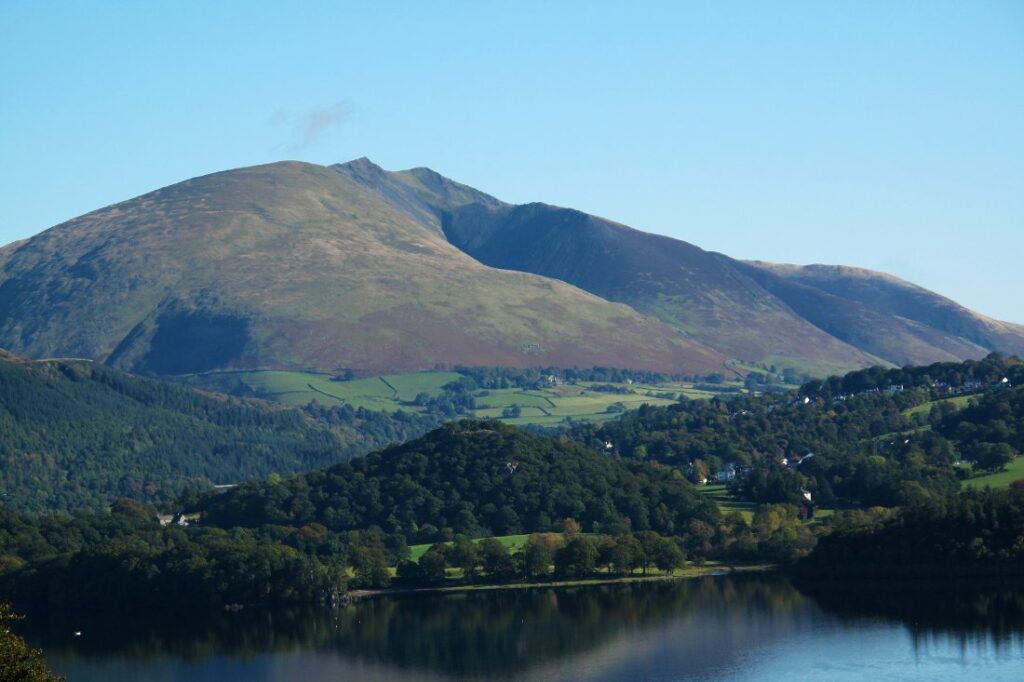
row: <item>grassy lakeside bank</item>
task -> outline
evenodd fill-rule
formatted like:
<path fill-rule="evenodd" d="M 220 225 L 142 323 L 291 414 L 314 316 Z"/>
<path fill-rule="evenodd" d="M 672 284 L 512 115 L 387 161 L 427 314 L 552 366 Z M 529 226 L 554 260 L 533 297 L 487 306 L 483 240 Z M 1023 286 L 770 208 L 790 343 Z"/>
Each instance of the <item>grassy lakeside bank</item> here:
<path fill-rule="evenodd" d="M 701 567 L 692 566 L 676 570 L 669 574 L 630 575 L 601 577 L 593 577 L 582 579 L 492 583 L 470 583 L 421 587 L 393 587 L 378 589 L 365 589 L 351 590 L 346 594 L 351 602 L 373 597 L 412 594 L 443 593 L 454 593 L 475 591 L 507 590 L 537 588 L 566 588 L 616 584 L 678 580 L 686 580 L 712 576 L 769 572 L 777 570 L 776 564 L 725 564 L 714 562 L 709 562 Z"/>

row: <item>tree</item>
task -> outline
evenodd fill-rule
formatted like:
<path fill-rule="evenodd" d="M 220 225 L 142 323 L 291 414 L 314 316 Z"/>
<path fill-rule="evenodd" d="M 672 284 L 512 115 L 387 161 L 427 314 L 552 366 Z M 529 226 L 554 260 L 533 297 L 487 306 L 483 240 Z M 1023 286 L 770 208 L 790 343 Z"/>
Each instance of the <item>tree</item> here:
<path fill-rule="evenodd" d="M 470 579 L 475 578 L 477 568 L 481 561 L 479 549 L 473 541 L 464 536 L 458 536 L 454 542 L 448 556 L 448 561 L 454 566 L 461 569 L 465 578 Z"/>
<path fill-rule="evenodd" d="M 419 579 L 419 567 L 417 563 L 407 559 L 403 559 L 396 565 L 396 575 L 399 580 L 405 583 L 416 583 Z"/>
<path fill-rule="evenodd" d="M 10 624 L 19 618 L 11 610 L 9 604 L 0 604 L 0 680 L 23 682 L 61 682 L 63 678 L 55 675 L 47 670 L 45 663 L 41 656 L 40 650 L 29 648 L 23 638 L 10 631 Z"/>
<path fill-rule="evenodd" d="M 581 578 L 589 576 L 594 572 L 598 556 L 598 551 L 594 542 L 589 536 L 577 535 L 568 542 L 565 547 L 558 551 L 555 556 L 555 563 L 556 571 L 559 575 L 571 578 Z"/>
<path fill-rule="evenodd" d="M 511 577 L 514 573 L 514 566 L 507 548 L 499 541 L 493 538 L 487 538 L 480 541 L 479 547 L 483 568 L 489 577 L 503 579 Z"/>
<path fill-rule="evenodd" d="M 685 564 L 685 556 L 677 543 L 668 538 L 660 538 L 648 553 L 649 560 L 658 568 L 667 573 L 671 573 L 678 568 L 682 568 Z"/>
<path fill-rule="evenodd" d="M 358 546 L 352 549 L 352 560 L 356 581 L 364 587 L 387 587 L 390 583 L 390 573 L 388 561 L 383 548 L 378 545 Z"/>
<path fill-rule="evenodd" d="M 975 464 L 978 468 L 990 471 L 1002 471 L 1015 458 L 1016 454 L 1011 446 L 1006 443 L 1000 443 L 996 444 L 983 442 L 975 445 L 971 454 Z"/>
<path fill-rule="evenodd" d="M 420 559 L 418 565 L 418 578 L 422 583 L 431 585 L 442 583 L 446 577 L 445 569 L 447 564 L 444 554 L 432 549 L 425 552 Z"/>
<path fill-rule="evenodd" d="M 573 518 L 569 517 L 564 520 L 562 526 L 563 534 L 568 538 L 574 536 L 583 530 L 580 523 Z"/>
<path fill-rule="evenodd" d="M 529 537 L 522 551 L 523 572 L 525 577 L 529 579 L 543 577 L 548 575 L 552 558 L 548 543 L 542 536 L 535 534 Z"/>
<path fill-rule="evenodd" d="M 599 560 L 601 564 L 606 566 L 610 572 L 620 575 L 628 573 L 633 562 L 633 556 L 632 547 L 628 544 L 618 541 L 624 536 L 620 536 L 615 538 L 606 538 L 602 543 L 599 549 Z"/>
<path fill-rule="evenodd" d="M 695 483 L 702 483 L 707 480 L 708 471 L 705 463 L 703 459 L 698 458 L 693 460 L 691 464 L 692 470 L 692 476 Z"/>

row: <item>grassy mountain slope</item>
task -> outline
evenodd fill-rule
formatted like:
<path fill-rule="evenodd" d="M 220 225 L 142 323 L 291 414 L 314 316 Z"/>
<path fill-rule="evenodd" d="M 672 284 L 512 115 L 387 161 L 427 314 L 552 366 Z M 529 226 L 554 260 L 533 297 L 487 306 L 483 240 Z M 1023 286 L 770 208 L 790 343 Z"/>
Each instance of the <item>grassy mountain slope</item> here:
<path fill-rule="evenodd" d="M 539 204 L 494 208 L 478 205 L 457 208 L 445 217 L 445 234 L 456 245 L 488 265 L 531 272 L 566 281 L 608 299 L 621 302 L 659 318 L 686 336 L 713 347 L 734 358 L 758 361 L 781 356 L 830 363 L 841 369 L 871 364 L 874 360 L 809 324 L 733 266 L 731 260 L 682 241 L 642 232 L 577 211 Z"/>
<path fill-rule="evenodd" d="M 0 268 L 2 268 L 10 256 L 28 240 L 19 240 L 0 247 Z"/>
<path fill-rule="evenodd" d="M 291 161 L 206 175 L 91 213 L 37 235 L 8 254 L 0 272 L 0 345 L 33 357 L 73 356 L 97 359 L 136 372 L 171 375 L 222 368 L 353 369 L 369 374 L 427 368 L 439 363 L 494 366 L 603 365 L 699 373 L 722 369 L 722 355 L 680 337 L 662 323 L 563 283 L 526 273 L 495 270 L 464 254 L 428 226 L 415 198 L 432 179 L 412 171 L 394 192 L 369 191 L 356 172 Z M 448 201 L 478 196 L 449 182 Z"/>
<path fill-rule="evenodd" d="M 347 448 L 335 434 L 314 425 L 298 410 L 271 409 L 247 402 L 213 399 L 181 386 L 131 376 L 100 364 L 82 361 L 27 361 L 0 354 L 0 484 L 5 505 L 30 511 L 63 510 L 102 506 L 118 495 L 155 502 L 177 495 L 186 484 L 205 486 L 288 472 L 303 471 L 341 461 Z"/>
<path fill-rule="evenodd" d="M 362 159 L 335 167 L 404 210 L 426 228 L 444 234 L 449 241 L 485 264 L 500 268 L 534 273 L 564 281 L 607 299 L 623 303 L 663 321 L 683 336 L 715 348 L 729 357 L 760 361 L 775 358 L 791 358 L 790 364 L 841 369 L 870 365 L 874 359 L 817 329 L 757 285 L 729 259 L 675 239 L 649 234 L 577 211 L 540 204 L 512 206 L 425 168 L 390 173 Z"/>
<path fill-rule="evenodd" d="M 657 317 L 684 335 L 738 359 L 831 371 L 880 362 L 900 364 L 979 358 L 994 350 L 1017 354 L 1024 344 L 1024 327 L 986 318 L 934 293 L 887 275 L 849 267 L 814 266 L 800 267 L 741 262 L 671 238 L 646 233 L 578 211 L 541 204 L 510 206 L 423 169 L 377 176 L 377 186 L 393 186 L 397 180 L 414 189 L 420 213 L 433 228 L 439 222 L 449 241 L 488 265 L 550 276 Z"/>
<path fill-rule="evenodd" d="M 1024 351 L 1024 327 L 987 318 L 931 291 L 887 274 L 854 267 L 818 265 L 802 266 L 753 262 L 745 264 L 748 273 L 762 285 L 816 325 L 843 340 L 901 365 L 978 357 L 992 351 L 1019 354 Z"/>
<path fill-rule="evenodd" d="M 951 361 L 981 356 L 989 352 L 987 348 L 912 320 L 893 315 L 859 300 L 839 296 L 814 286 L 782 276 L 757 264 L 747 266 L 748 274 L 803 317 L 830 334 L 875 355 L 898 365 L 930 363 L 936 361 Z"/>

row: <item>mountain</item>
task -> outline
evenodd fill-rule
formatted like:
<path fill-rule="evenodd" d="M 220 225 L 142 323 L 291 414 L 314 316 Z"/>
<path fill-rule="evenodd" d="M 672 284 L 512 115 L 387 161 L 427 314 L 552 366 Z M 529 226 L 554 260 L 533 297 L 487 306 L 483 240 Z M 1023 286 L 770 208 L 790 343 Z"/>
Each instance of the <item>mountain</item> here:
<path fill-rule="evenodd" d="M 833 370 L 872 364 L 875 359 L 817 329 L 757 285 L 728 259 L 675 239 L 646 233 L 578 211 L 536 203 L 516 207 L 446 178 L 425 167 L 390 173 L 362 159 L 335 167 L 369 189 L 399 204 L 425 227 L 443 234 L 451 243 L 478 260 L 493 267 L 534 273 L 569 283 L 609 300 L 624 303 L 643 313 L 657 317 L 684 337 L 714 348 L 730 358 L 763 360 L 773 356 L 782 364 L 811 364 Z"/>
<path fill-rule="evenodd" d="M 684 336 L 719 350 L 730 358 L 792 366 L 818 365 L 830 370 L 873 364 L 877 360 L 817 328 L 755 282 L 733 260 L 681 241 L 643 232 L 577 211 L 540 204 L 492 208 L 474 204 L 457 208 L 446 216 L 444 228 L 449 240 L 484 263 L 496 267 L 526 271 L 566 281 L 605 298 L 623 303 L 662 320 Z"/>
<path fill-rule="evenodd" d="M 993 351 L 1020 353 L 1024 346 L 1024 327 L 987 318 L 936 294 L 886 274 L 842 266 L 791 266 L 739 261 L 679 240 L 644 232 L 575 210 L 539 203 L 513 206 L 424 168 L 389 173 L 364 159 L 334 167 L 400 206 L 427 229 L 442 232 L 450 242 L 478 260 L 493 267 L 534 273 L 564 281 L 608 300 L 624 303 L 639 311 L 658 318 L 684 336 L 735 359 L 798 368 L 820 375 L 873 364 L 922 364 L 982 357 Z"/>
<path fill-rule="evenodd" d="M 608 366 L 693 374 L 721 373 L 730 359 L 823 375 L 876 364 L 923 363 L 981 357 L 994 350 L 1018 354 L 1024 347 L 1024 327 L 988 319 L 926 290 L 879 273 L 832 266 L 787 266 L 741 261 L 674 239 L 644 232 L 579 211 L 542 204 L 512 205 L 423 167 L 391 173 L 365 159 L 327 167 L 293 161 L 245 168 L 192 179 L 75 219 L 0 250 L 0 344 L 29 357 L 86 357 L 134 372 L 167 376 L 230 368 L 350 370 L 366 375 L 458 364 L 481 366 Z"/>
<path fill-rule="evenodd" d="M 216 399 L 178 385 L 131 376 L 100 364 L 84 361 L 27 361 L 0 351 L 0 488 L 5 506 L 34 512 L 102 507 L 119 495 L 156 503 L 177 496 L 186 485 L 206 486 L 311 469 L 335 463 L 354 452 L 337 434 L 315 425 L 301 411 L 267 407 L 250 402 Z"/>
<path fill-rule="evenodd" d="M 556 280 L 486 267 L 413 219 L 399 197 L 371 191 L 334 168 L 288 162 L 219 173 L 191 180 L 77 218 L 32 238 L 7 255 L 0 281 L 0 345 L 33 357 L 73 356 L 99 360 L 136 372 L 171 376 L 219 368 L 352 369 L 369 374 L 434 367 L 438 363 L 519 366 L 626 366 L 667 371 L 720 372 L 724 356 L 682 337 L 657 321 Z"/>
<path fill-rule="evenodd" d="M 815 325 L 842 340 L 899 365 L 977 358 L 993 350 L 1014 354 L 1024 354 L 1024 326 L 993 320 L 923 288 L 890 275 L 859 268 L 821 265 L 804 266 L 751 262 L 743 264 L 746 272 L 762 286 Z"/>

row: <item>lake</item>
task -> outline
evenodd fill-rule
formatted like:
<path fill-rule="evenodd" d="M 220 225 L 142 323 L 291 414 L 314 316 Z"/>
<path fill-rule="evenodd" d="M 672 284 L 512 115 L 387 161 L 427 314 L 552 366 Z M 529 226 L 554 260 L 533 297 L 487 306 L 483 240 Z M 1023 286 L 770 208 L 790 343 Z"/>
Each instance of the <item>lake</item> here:
<path fill-rule="evenodd" d="M 43 646 L 50 667 L 73 682 L 184 681 L 194 682 L 248 680 L 273 682 L 335 680 L 406 682 L 433 680 L 600 681 L 765 680 L 953 680 L 1024 681 L 1024 582 L 955 581 L 951 582 L 793 582 L 780 575 L 761 574 L 564 589 L 534 589 L 378 597 L 341 609 L 259 609 L 165 622 L 138 613 L 134 620 L 106 622 L 97 617 L 25 620 L 18 628 L 34 646 Z"/>

